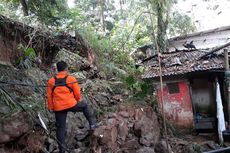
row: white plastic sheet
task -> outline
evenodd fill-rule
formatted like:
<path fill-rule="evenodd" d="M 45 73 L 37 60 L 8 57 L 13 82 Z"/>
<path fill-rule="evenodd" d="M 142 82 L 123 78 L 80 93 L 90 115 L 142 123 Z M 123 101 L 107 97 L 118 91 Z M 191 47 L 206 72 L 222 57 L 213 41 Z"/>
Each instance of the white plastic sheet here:
<path fill-rule="evenodd" d="M 217 111 L 218 127 L 218 132 L 220 143 L 223 144 L 223 137 L 222 133 L 225 129 L 226 130 L 225 124 L 225 120 L 224 116 L 223 107 L 222 103 L 220 89 L 218 81 L 216 84 L 216 97 L 217 107 Z"/>

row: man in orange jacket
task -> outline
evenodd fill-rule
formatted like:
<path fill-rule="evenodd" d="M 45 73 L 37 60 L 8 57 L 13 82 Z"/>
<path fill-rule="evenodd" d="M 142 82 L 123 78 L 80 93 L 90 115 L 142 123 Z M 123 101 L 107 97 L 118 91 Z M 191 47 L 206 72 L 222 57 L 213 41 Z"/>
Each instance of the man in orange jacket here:
<path fill-rule="evenodd" d="M 76 78 L 68 75 L 68 67 L 66 62 L 62 61 L 61 61 L 57 63 L 57 68 L 58 74 L 48 80 L 47 96 L 48 98 L 48 109 L 53 111 L 55 112 L 56 124 L 56 135 L 59 145 L 59 151 L 60 153 L 64 153 L 65 151 L 65 137 L 66 121 L 67 113 L 70 111 L 75 113 L 76 112 L 80 112 L 80 111 L 84 113 L 84 115 L 88 121 L 91 129 L 93 129 L 97 127 L 95 117 L 89 109 L 89 108 L 85 101 L 81 100 L 81 96 L 80 87 L 78 83 L 76 82 Z"/>

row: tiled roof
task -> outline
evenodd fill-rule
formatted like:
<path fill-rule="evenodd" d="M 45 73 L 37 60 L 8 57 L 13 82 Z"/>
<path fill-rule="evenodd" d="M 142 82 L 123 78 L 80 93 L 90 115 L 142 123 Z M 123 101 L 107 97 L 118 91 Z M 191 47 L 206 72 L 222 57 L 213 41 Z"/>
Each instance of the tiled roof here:
<path fill-rule="evenodd" d="M 223 55 L 216 55 L 219 53 L 215 53 L 215 56 L 209 57 L 205 59 L 200 59 L 198 58 L 206 54 L 210 50 L 195 50 L 191 51 L 187 50 L 182 50 L 184 51 L 180 51 L 168 53 L 163 53 L 161 56 L 162 63 L 161 61 L 162 69 L 162 76 L 169 76 L 183 74 L 194 72 L 212 70 L 216 70 L 223 69 L 224 67 L 224 60 Z M 156 56 L 149 60 L 143 63 L 146 67 L 145 72 L 143 76 L 143 78 L 151 78 L 158 77 L 159 75 L 159 68 L 157 56 Z"/>

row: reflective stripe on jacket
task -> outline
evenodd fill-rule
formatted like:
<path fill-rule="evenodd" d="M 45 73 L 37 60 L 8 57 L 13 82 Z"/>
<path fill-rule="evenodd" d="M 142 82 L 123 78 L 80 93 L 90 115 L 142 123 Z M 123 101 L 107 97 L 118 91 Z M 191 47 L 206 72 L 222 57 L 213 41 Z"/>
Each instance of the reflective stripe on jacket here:
<path fill-rule="evenodd" d="M 55 84 L 55 80 L 54 77 L 50 78 L 48 81 L 47 93 L 48 103 L 48 109 L 56 111 L 59 111 L 70 108 L 76 105 L 78 101 L 80 101 L 81 98 L 80 93 L 80 87 L 78 83 L 76 82 L 76 78 L 72 76 L 67 76 L 66 82 L 71 89 L 73 90 L 73 92 L 69 92 L 71 91 L 65 86 L 56 86 L 56 87 L 52 94 L 52 91 Z M 67 75 L 67 71 L 61 71 L 63 72 L 59 72 L 56 76 L 58 78 L 63 78 Z"/>

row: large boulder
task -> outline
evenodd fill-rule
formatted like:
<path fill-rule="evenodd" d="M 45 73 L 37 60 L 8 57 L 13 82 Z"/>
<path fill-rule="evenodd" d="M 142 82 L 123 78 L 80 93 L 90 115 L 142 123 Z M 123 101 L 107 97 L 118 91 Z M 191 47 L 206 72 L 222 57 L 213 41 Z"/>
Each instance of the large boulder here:
<path fill-rule="evenodd" d="M 36 121 L 34 121 L 35 117 L 34 117 L 39 109 L 44 106 L 44 99 L 43 95 L 45 88 L 41 87 L 37 87 L 36 85 L 45 85 L 46 79 L 47 81 L 47 76 L 41 71 L 39 69 L 33 68 L 25 70 L 20 70 L 13 67 L 4 65 L 0 65 L 1 76 L 0 79 L 1 83 L 0 84 L 0 126 L 0 144 L 4 144 L 13 141 L 24 139 L 26 134 L 27 136 L 30 130 L 31 132 Z M 27 84 L 31 86 L 24 86 L 20 84 Z"/>
<path fill-rule="evenodd" d="M 86 58 L 84 58 L 75 53 L 74 53 L 63 48 L 63 49 L 60 50 L 57 54 L 54 61 L 55 62 L 62 61 L 60 60 L 64 61 L 70 66 L 71 70 L 73 70 L 71 69 L 78 71 L 76 70 L 80 70 L 91 69 L 89 68 L 93 67 Z"/>
<path fill-rule="evenodd" d="M 31 129 L 31 123 L 29 121 L 28 114 L 23 113 L 19 113 L 14 116 L 14 117 L 6 119 L 1 121 L 0 136 L 0 144 L 8 142 L 13 140 L 19 137 L 27 132 Z"/>
<path fill-rule="evenodd" d="M 140 139 L 140 143 L 145 146 L 153 146 L 158 141 L 159 137 L 160 130 L 159 128 L 159 124 L 154 122 L 152 119 L 145 116 L 143 116 L 140 120 L 136 121 L 134 125 L 134 131 L 137 137 L 138 136 Z"/>

